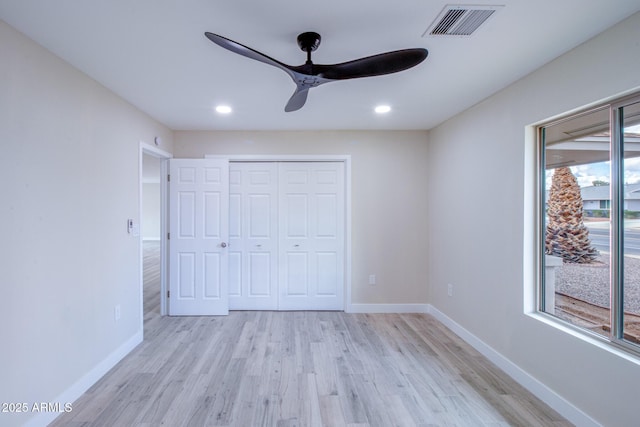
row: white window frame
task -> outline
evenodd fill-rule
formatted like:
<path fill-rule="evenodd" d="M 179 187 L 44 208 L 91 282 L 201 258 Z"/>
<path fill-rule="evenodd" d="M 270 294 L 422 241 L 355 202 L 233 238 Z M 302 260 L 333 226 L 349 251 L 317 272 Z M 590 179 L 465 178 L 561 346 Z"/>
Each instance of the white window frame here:
<path fill-rule="evenodd" d="M 535 253 L 533 272 L 535 288 L 535 299 L 532 313 L 542 319 L 571 333 L 604 345 L 611 350 L 623 350 L 623 354 L 630 355 L 636 362 L 640 352 L 640 345 L 625 340 L 623 334 L 623 259 L 623 230 L 624 200 L 623 139 L 624 119 L 621 115 L 622 107 L 640 102 L 640 91 L 629 95 L 621 96 L 612 100 L 600 103 L 530 127 L 529 139 L 535 139 L 536 158 L 535 165 L 535 179 L 536 195 L 533 203 L 535 223 L 533 249 Z M 611 170 L 610 221 L 611 250 L 610 292 L 611 298 L 610 309 L 611 317 L 610 321 L 611 331 L 608 335 L 599 334 L 554 316 L 544 305 L 549 295 L 545 295 L 545 206 L 546 202 L 545 185 L 545 163 L 544 128 L 605 107 L 609 109 Z M 525 310 L 528 302 L 525 298 Z"/>

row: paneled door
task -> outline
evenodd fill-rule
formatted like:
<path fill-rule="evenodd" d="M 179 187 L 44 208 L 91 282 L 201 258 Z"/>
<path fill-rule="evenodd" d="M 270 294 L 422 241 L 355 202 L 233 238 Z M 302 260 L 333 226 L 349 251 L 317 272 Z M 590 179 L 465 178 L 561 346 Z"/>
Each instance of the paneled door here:
<path fill-rule="evenodd" d="M 170 177 L 169 188 L 169 315 L 228 315 L 228 255 L 229 199 L 229 176 L 228 161 L 219 159 L 170 159 L 169 164 Z"/>
<path fill-rule="evenodd" d="M 230 231 L 229 260 L 229 309 L 234 310 L 278 310 L 277 282 L 278 256 L 277 248 L 278 242 L 278 221 L 277 217 L 278 207 L 278 164 L 274 162 L 231 162 L 230 167 Z"/>
<path fill-rule="evenodd" d="M 279 299 L 278 306 L 280 310 L 344 310 L 345 207 L 344 180 L 344 164 L 340 162 L 279 162 Z"/>

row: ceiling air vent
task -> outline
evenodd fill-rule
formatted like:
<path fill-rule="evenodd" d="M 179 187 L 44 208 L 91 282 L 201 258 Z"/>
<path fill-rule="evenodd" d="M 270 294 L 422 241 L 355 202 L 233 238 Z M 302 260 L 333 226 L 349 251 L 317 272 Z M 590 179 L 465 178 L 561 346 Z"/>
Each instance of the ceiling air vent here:
<path fill-rule="evenodd" d="M 447 5 L 422 36 L 438 36 L 442 35 L 459 36 L 469 36 L 474 33 L 477 29 L 499 10 L 502 6 L 468 5 Z"/>

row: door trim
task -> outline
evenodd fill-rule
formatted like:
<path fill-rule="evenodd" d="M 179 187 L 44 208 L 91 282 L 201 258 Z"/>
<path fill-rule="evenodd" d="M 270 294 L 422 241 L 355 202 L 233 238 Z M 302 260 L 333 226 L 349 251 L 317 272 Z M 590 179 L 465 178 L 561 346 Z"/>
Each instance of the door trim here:
<path fill-rule="evenodd" d="M 352 215 L 351 206 L 352 196 L 351 189 L 352 185 L 351 176 L 351 155 L 291 155 L 287 154 L 281 155 L 232 155 L 234 154 L 227 155 L 213 154 L 211 155 L 205 155 L 204 158 L 224 158 L 229 160 L 229 162 L 258 162 L 262 161 L 283 162 L 320 162 L 327 161 L 344 163 L 345 205 L 345 258 L 344 281 L 345 285 L 344 306 L 344 311 L 348 313 L 353 312 L 352 299 L 352 240 L 351 236 L 352 226 Z"/>
<path fill-rule="evenodd" d="M 167 301 L 165 297 L 167 290 L 167 243 L 166 239 L 168 227 L 167 221 L 168 217 L 167 213 L 168 205 L 168 187 L 166 178 L 167 174 L 167 160 L 174 157 L 172 154 L 139 140 L 139 174 L 138 185 L 139 191 L 138 195 L 139 207 L 138 211 L 139 215 L 138 220 L 138 225 L 142 224 L 143 158 L 144 154 L 161 159 L 160 170 L 160 237 L 160 315 L 164 317 L 167 313 Z M 139 278 L 140 298 L 141 302 L 140 309 L 140 321 L 142 329 L 144 324 L 144 309 L 143 290 L 144 286 L 143 271 L 143 254 L 142 233 L 140 233 L 139 242 Z"/>

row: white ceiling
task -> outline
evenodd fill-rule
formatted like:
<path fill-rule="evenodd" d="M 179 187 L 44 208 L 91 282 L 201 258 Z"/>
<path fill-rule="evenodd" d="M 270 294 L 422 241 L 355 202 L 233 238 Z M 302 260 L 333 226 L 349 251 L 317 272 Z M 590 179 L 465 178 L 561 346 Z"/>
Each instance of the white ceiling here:
<path fill-rule="evenodd" d="M 285 0 L 192 0 L 188 1 L 168 0 L 0 0 L 0 18 L 167 126 L 175 130 L 324 130 L 363 129 L 429 129 L 460 112 L 639 10 L 640 0 L 504 0 L 497 2 L 470 1 L 474 4 L 499 4 L 505 6 L 471 37 L 421 36 L 448 3 L 440 0 L 327 0 L 320 2 Z M 311 90 L 306 104 L 300 111 L 285 113 L 283 108 L 296 87 L 288 75 L 278 69 L 224 50 L 204 37 L 206 30 L 247 45 L 286 64 L 301 65 L 306 55 L 296 45 L 296 35 L 304 31 L 316 31 L 322 35 L 322 44 L 312 57 L 315 63 L 337 63 L 392 50 L 417 47 L 427 48 L 430 53 L 426 61 L 416 67 L 397 74 L 330 83 Z M 213 112 L 214 105 L 222 103 L 232 106 L 235 112 L 224 117 Z M 382 117 L 373 113 L 373 107 L 381 102 L 392 106 L 392 112 Z"/>

